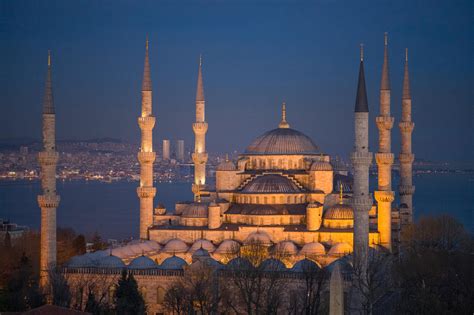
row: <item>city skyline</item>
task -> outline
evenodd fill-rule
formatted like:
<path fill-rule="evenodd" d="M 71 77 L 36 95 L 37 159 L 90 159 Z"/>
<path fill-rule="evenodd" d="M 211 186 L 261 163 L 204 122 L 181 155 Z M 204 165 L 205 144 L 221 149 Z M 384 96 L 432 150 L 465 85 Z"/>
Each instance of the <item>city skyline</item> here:
<path fill-rule="evenodd" d="M 121 1 L 114 8 L 102 3 L 95 5 L 93 12 L 87 12 L 86 6 L 66 4 L 51 7 L 40 5 L 4 4 L 5 10 L 13 13 L 3 19 L 1 38 L 5 45 L 5 57 L 0 62 L 5 74 L 0 88 L 6 104 L 1 110 L 2 115 L 10 118 L 0 129 L 3 138 L 31 137 L 38 140 L 43 82 L 47 50 L 52 49 L 54 64 L 55 97 L 58 109 L 58 139 L 112 137 L 135 143 L 139 141 L 135 118 L 139 111 L 142 53 L 146 35 L 149 34 L 152 53 L 151 71 L 155 93 L 153 105 L 156 109 L 157 125 L 153 134 L 155 139 L 184 139 L 186 143 L 192 143 L 193 102 L 199 54 L 203 53 L 203 71 L 206 78 L 207 110 L 209 124 L 208 141 L 209 150 L 222 152 L 243 151 L 254 135 L 278 125 L 280 104 L 287 102 L 288 121 L 301 127 L 325 153 L 347 157 L 352 147 L 350 112 L 353 105 L 355 63 L 359 42 L 365 43 L 367 85 L 370 110 L 370 148 L 376 148 L 377 130 L 374 119 L 377 114 L 378 93 L 383 57 L 383 32 L 389 33 L 391 79 L 392 83 L 392 113 L 396 123 L 400 121 L 404 47 L 409 47 L 412 82 L 416 107 L 413 114 L 418 123 L 413 138 L 418 158 L 469 162 L 474 156 L 473 150 L 466 150 L 472 143 L 469 131 L 471 112 L 469 101 L 472 94 L 469 87 L 473 77 L 468 38 L 472 31 L 468 26 L 468 3 L 454 7 L 440 2 L 429 7 L 403 2 L 388 8 L 366 3 L 342 10 L 330 2 L 291 6 L 283 2 L 273 5 L 263 3 L 240 6 L 197 2 L 183 7 L 169 3 L 151 4 L 140 9 L 130 7 Z M 317 26 L 330 25 L 327 17 L 337 9 L 341 24 L 324 31 Z M 394 152 L 399 153 L 400 137 L 398 130 L 393 133 Z M 102 21 L 103 14 L 109 10 L 116 12 Z M 341 137 L 326 130 L 335 130 L 348 136 Z M 56 15 L 62 9 L 69 9 L 61 18 Z M 219 21 L 220 30 L 212 30 L 211 26 Z M 129 25 L 138 19 L 140 23 L 135 28 Z M 449 23 L 437 23 L 441 16 Z M 27 19 L 36 10 L 42 13 Z M 448 107 L 451 119 L 445 119 Z M 130 22 L 123 21 L 129 12 Z M 247 121 L 245 129 L 241 125 L 241 121 Z M 392 12 L 382 19 L 386 10 Z M 352 8 L 358 17 L 351 16 Z M 93 69 L 99 70 L 92 76 Z"/>

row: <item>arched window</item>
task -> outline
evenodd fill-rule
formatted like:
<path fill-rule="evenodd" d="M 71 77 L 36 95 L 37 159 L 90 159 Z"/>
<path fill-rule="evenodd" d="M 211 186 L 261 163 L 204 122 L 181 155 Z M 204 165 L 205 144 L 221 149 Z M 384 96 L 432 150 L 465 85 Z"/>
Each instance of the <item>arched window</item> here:
<path fill-rule="evenodd" d="M 272 196 L 272 204 L 276 204 L 276 197 L 274 196 Z"/>
<path fill-rule="evenodd" d="M 256 204 L 259 204 L 259 197 L 257 195 L 256 200 Z"/>
<path fill-rule="evenodd" d="M 161 287 L 158 287 L 157 290 L 157 304 L 162 304 L 164 301 L 165 294 L 165 290 Z"/>
<path fill-rule="evenodd" d="M 142 296 L 144 301 L 146 302 L 147 291 L 146 286 L 145 288 L 144 286 L 140 288 L 140 292 Z"/>
<path fill-rule="evenodd" d="M 287 204 L 291 204 L 291 196 L 288 196 L 287 199 Z"/>
<path fill-rule="evenodd" d="M 280 204 L 283 204 L 284 202 L 284 197 L 282 196 L 280 196 Z"/>
<path fill-rule="evenodd" d="M 108 299 L 110 303 L 113 303 L 114 299 L 115 292 L 116 288 L 115 285 L 111 285 L 109 288 L 108 293 Z"/>
<path fill-rule="evenodd" d="M 268 201 L 266 195 L 264 198 L 264 204 L 268 204 Z"/>

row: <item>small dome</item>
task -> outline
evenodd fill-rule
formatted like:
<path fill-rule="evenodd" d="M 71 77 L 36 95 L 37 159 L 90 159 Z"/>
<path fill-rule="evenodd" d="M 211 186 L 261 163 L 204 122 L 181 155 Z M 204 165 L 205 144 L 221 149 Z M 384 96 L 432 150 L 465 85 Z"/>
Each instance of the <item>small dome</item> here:
<path fill-rule="evenodd" d="M 323 255 L 325 254 L 325 250 L 324 246 L 320 243 L 316 242 L 312 242 L 304 245 L 300 252 L 300 255 L 310 256 L 315 255 Z"/>
<path fill-rule="evenodd" d="M 200 258 L 205 257 L 210 257 L 209 253 L 206 249 L 202 248 L 199 248 L 199 249 L 195 251 L 192 255 L 193 258 L 196 257 Z"/>
<path fill-rule="evenodd" d="M 324 219 L 341 219 L 343 220 L 354 219 L 354 214 L 353 209 L 350 205 L 344 204 L 336 204 L 329 208 L 324 212 Z"/>
<path fill-rule="evenodd" d="M 248 154 L 263 155 L 296 154 L 318 154 L 318 148 L 309 137 L 298 131 L 290 128 L 277 128 L 267 132 L 255 139 L 246 149 L 245 153 Z"/>
<path fill-rule="evenodd" d="M 305 258 L 305 259 L 298 261 L 291 269 L 291 271 L 296 272 L 301 272 L 314 271 L 320 268 L 317 263 L 309 259 Z"/>
<path fill-rule="evenodd" d="M 135 256 L 141 253 L 141 252 L 136 253 L 130 249 L 132 248 L 128 245 L 120 247 L 114 248 L 113 247 L 111 254 L 120 258 L 124 259 Z"/>
<path fill-rule="evenodd" d="M 160 266 L 161 269 L 176 270 L 183 269 L 183 267 L 187 265 L 186 261 L 183 259 L 177 256 L 173 256 L 165 259 Z"/>
<path fill-rule="evenodd" d="M 214 253 L 217 254 L 233 254 L 237 253 L 240 249 L 240 245 L 237 241 L 233 240 L 224 240 L 218 247 L 215 251 Z"/>
<path fill-rule="evenodd" d="M 300 193 L 304 191 L 299 187 L 290 179 L 281 175 L 275 174 L 266 174 L 268 175 L 259 176 L 254 179 L 244 187 L 241 191 L 244 193 Z"/>
<path fill-rule="evenodd" d="M 211 253 L 215 251 L 215 247 L 209 240 L 201 239 L 200 239 L 195 241 L 189 250 L 190 253 L 193 253 L 198 250 L 202 248 Z"/>
<path fill-rule="evenodd" d="M 254 267 L 251 262 L 247 259 L 240 257 L 236 257 L 228 262 L 227 266 L 228 268 L 237 269 L 251 269 Z"/>
<path fill-rule="evenodd" d="M 330 163 L 329 162 L 321 161 L 315 161 L 317 162 L 313 162 L 313 163 L 310 170 L 313 171 L 332 171 L 333 169 Z"/>
<path fill-rule="evenodd" d="M 87 253 L 86 255 L 75 256 L 70 259 L 67 264 L 67 267 L 72 268 L 82 268 L 95 266 L 92 260 Z"/>
<path fill-rule="evenodd" d="M 282 261 L 281 261 L 277 259 L 271 258 L 263 261 L 260 266 L 263 270 L 268 271 L 282 271 L 286 270 L 286 266 L 284 265 Z"/>
<path fill-rule="evenodd" d="M 245 244 L 254 243 L 258 243 L 264 245 L 271 245 L 272 243 L 271 239 L 268 235 L 267 233 L 258 231 L 252 233 L 246 238 L 244 242 Z"/>
<path fill-rule="evenodd" d="M 235 171 L 236 169 L 236 167 L 234 163 L 230 160 L 227 159 L 223 161 L 217 166 L 217 171 Z"/>
<path fill-rule="evenodd" d="M 352 248 L 349 244 L 345 243 L 335 243 L 330 249 L 328 253 L 328 255 L 344 255 L 348 254 L 352 252 Z"/>
<path fill-rule="evenodd" d="M 182 240 L 178 239 L 173 239 L 168 241 L 162 251 L 166 253 L 182 253 L 187 252 L 188 248 L 188 246 Z"/>
<path fill-rule="evenodd" d="M 289 255 L 293 255 L 297 254 L 298 250 L 295 244 L 291 241 L 282 241 L 275 246 L 275 252 Z"/>
<path fill-rule="evenodd" d="M 129 269 L 153 269 L 158 268 L 158 265 L 150 258 L 146 256 L 140 256 L 132 260 L 128 266 Z"/>
<path fill-rule="evenodd" d="M 204 203 L 196 202 L 191 204 L 184 209 L 182 213 L 182 217 L 195 218 L 207 218 L 208 214 L 207 205 Z"/>
<path fill-rule="evenodd" d="M 106 256 L 98 260 L 98 267 L 105 268 L 124 268 L 125 266 L 124 262 L 118 257 L 111 255 L 107 256 Z"/>

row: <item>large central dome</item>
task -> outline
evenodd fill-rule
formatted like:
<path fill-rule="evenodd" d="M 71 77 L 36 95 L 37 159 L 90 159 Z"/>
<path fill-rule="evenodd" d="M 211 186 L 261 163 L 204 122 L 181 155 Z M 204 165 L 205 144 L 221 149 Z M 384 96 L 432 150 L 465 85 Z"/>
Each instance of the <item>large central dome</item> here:
<path fill-rule="evenodd" d="M 283 155 L 300 154 L 304 155 L 309 154 L 318 154 L 318 148 L 308 136 L 296 130 L 289 128 L 277 128 L 267 132 L 255 139 L 246 149 L 245 154 L 252 154 Z"/>

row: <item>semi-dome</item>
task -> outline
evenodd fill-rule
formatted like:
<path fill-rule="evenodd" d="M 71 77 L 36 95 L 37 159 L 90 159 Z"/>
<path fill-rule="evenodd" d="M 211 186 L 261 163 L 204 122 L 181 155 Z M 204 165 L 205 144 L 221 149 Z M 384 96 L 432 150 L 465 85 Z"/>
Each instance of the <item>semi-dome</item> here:
<path fill-rule="evenodd" d="M 123 261 L 118 257 L 111 255 L 107 256 L 106 256 L 98 260 L 98 267 L 105 268 L 121 268 L 125 267 L 125 265 Z"/>
<path fill-rule="evenodd" d="M 326 210 L 324 214 L 324 219 L 341 219 L 343 220 L 354 219 L 354 214 L 353 209 L 350 205 L 344 204 L 336 204 Z"/>
<path fill-rule="evenodd" d="M 246 149 L 245 154 L 258 155 L 287 155 L 296 154 L 294 155 L 314 154 L 318 154 L 318 148 L 308 136 L 296 130 L 289 128 L 277 128 L 267 132 L 255 139 Z"/>
<path fill-rule="evenodd" d="M 194 253 L 196 251 L 200 249 L 204 249 L 210 253 L 215 251 L 215 246 L 208 240 L 204 239 L 200 239 L 195 241 L 189 250 L 190 253 Z"/>
<path fill-rule="evenodd" d="M 313 162 L 313 163 L 310 170 L 313 171 L 332 171 L 333 169 L 330 163 L 329 162 L 321 161 L 315 161 L 317 162 Z"/>
<path fill-rule="evenodd" d="M 183 267 L 187 265 L 186 261 L 183 259 L 177 256 L 171 256 L 173 257 L 169 257 L 164 260 L 161 265 L 161 269 L 167 269 L 176 270 L 183 269 Z"/>
<path fill-rule="evenodd" d="M 217 254 L 234 254 L 238 252 L 240 248 L 240 244 L 237 241 L 229 239 L 228 240 L 224 240 L 218 247 L 215 251 L 214 253 Z"/>
<path fill-rule="evenodd" d="M 244 193 L 277 193 L 279 194 L 284 193 L 301 193 L 304 191 L 297 186 L 295 182 L 284 176 L 276 174 L 268 174 L 266 175 L 258 176 L 244 187 L 241 192 Z"/>
<path fill-rule="evenodd" d="M 208 214 L 207 205 L 204 203 L 196 202 L 191 204 L 184 209 L 182 213 L 182 217 L 195 218 L 207 218 Z"/>
<path fill-rule="evenodd" d="M 132 260 L 128 266 L 129 269 L 153 269 L 158 268 L 158 266 L 151 258 L 142 255 Z"/>
<path fill-rule="evenodd" d="M 325 249 L 323 245 L 321 243 L 317 242 L 312 242 L 304 245 L 300 252 L 300 255 L 308 256 L 315 255 L 324 255 L 325 253 Z"/>
<path fill-rule="evenodd" d="M 187 252 L 188 248 L 188 246 L 182 240 L 178 239 L 173 239 L 168 241 L 162 251 L 166 253 L 182 253 Z"/>
<path fill-rule="evenodd" d="M 330 249 L 328 253 L 330 255 L 344 255 L 348 254 L 352 252 L 352 246 L 346 243 L 335 243 Z"/>
<path fill-rule="evenodd" d="M 252 233 L 245 239 L 244 243 L 247 244 L 253 243 L 257 243 L 265 245 L 269 245 L 273 243 L 267 233 L 258 231 Z"/>
<path fill-rule="evenodd" d="M 291 241 L 282 241 L 275 246 L 275 252 L 283 254 L 296 255 L 298 250 L 295 244 Z"/>

